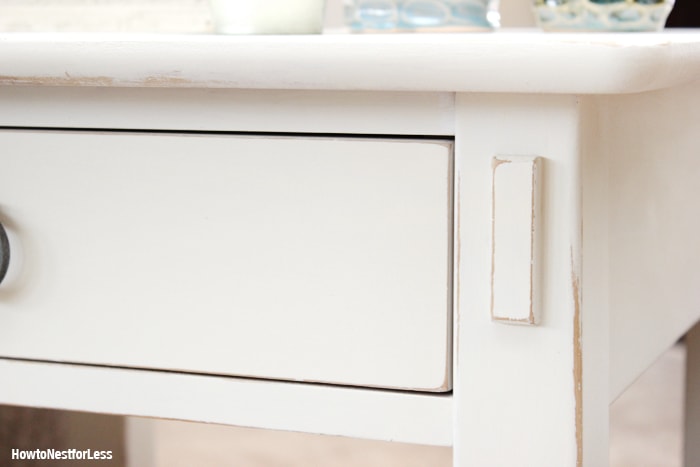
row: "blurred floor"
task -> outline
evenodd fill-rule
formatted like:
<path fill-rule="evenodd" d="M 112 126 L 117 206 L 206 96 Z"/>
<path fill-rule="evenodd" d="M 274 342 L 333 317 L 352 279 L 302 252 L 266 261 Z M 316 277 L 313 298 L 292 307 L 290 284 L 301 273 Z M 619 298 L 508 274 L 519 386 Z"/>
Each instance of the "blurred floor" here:
<path fill-rule="evenodd" d="M 153 462 L 158 467 L 183 467 L 192 465 L 266 467 L 274 466 L 299 467 L 323 466 L 328 467 L 446 467 L 451 465 L 451 448 L 409 445 L 325 436 L 320 436 L 161 420 L 150 421 L 153 443 Z M 680 467 L 682 447 L 681 429 L 685 352 L 681 345 L 670 350 L 611 406 L 611 467 Z"/>
<path fill-rule="evenodd" d="M 680 344 L 670 349 L 629 388 L 611 405 L 611 432 L 610 463 L 611 467 L 679 467 L 683 465 L 682 460 L 683 442 L 682 438 L 685 373 L 685 348 Z"/>
<path fill-rule="evenodd" d="M 351 439 L 347 438 L 238 428 L 158 421 L 155 427 L 154 437 L 157 443 L 155 453 L 157 467 L 189 467 L 193 465 L 212 466 L 229 466 L 264 467 L 277 466 L 294 467 L 298 466 L 311 467 L 317 466 L 330 467 L 438 467 L 451 465 L 451 448 L 445 448 Z"/>

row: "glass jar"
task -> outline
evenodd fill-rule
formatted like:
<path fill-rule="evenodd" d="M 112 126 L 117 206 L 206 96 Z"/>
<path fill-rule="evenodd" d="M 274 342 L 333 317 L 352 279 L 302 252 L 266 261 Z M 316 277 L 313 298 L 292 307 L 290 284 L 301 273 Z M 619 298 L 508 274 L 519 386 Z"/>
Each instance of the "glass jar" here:
<path fill-rule="evenodd" d="M 545 30 L 556 31 L 576 30 L 585 31 L 656 31 L 662 29 L 673 6 L 675 0 L 535 0 L 535 17 L 540 27 Z"/>
<path fill-rule="evenodd" d="M 359 32 L 426 31 L 456 31 L 491 30 L 499 26 L 498 5 L 497 0 L 345 0 L 345 15 L 346 23 L 352 31 Z"/>

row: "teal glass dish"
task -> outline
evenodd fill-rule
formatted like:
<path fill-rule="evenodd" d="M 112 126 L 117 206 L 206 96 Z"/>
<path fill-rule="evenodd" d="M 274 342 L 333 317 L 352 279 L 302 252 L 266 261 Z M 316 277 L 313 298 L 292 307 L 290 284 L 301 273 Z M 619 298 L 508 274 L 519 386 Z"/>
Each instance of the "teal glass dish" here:
<path fill-rule="evenodd" d="M 534 7 L 535 15 L 538 25 L 546 31 L 627 31 L 631 32 L 646 31 L 657 31 L 663 29 L 667 18 L 674 4 L 674 0 L 535 0 Z"/>
<path fill-rule="evenodd" d="M 345 20 L 348 27 L 354 32 L 385 32 L 432 31 L 436 32 L 459 31 L 488 31 L 499 27 L 499 18 L 496 0 L 345 0 Z"/>

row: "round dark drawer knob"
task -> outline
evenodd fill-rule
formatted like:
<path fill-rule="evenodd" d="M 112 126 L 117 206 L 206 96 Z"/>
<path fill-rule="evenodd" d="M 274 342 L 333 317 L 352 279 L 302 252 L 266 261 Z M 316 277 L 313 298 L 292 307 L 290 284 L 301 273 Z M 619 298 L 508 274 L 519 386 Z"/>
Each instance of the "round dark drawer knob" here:
<path fill-rule="evenodd" d="M 0 283 L 2 282 L 7 272 L 9 264 L 10 256 L 10 247 L 8 238 L 5 229 L 0 222 Z"/>

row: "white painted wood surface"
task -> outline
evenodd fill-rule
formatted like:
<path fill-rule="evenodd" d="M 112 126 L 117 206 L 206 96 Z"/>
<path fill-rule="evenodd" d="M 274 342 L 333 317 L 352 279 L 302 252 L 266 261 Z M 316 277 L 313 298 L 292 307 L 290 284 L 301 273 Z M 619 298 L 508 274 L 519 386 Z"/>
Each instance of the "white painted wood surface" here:
<path fill-rule="evenodd" d="M 600 134 L 610 166 L 609 222 L 610 248 L 610 368 L 611 376 L 610 399 L 615 398 L 700 318 L 700 295 L 697 291 L 700 283 L 700 244 L 697 239 L 700 228 L 700 207 L 697 188 L 700 173 L 699 140 L 696 130 L 700 117 L 700 81 L 686 86 L 632 97 L 618 96 L 600 99 Z"/>
<path fill-rule="evenodd" d="M 600 136 L 603 124 L 600 118 L 600 110 L 596 97 L 579 98 L 579 141 L 581 180 L 581 210 L 582 260 L 579 287 L 581 312 L 580 329 L 581 389 L 580 400 L 584 409 L 581 413 L 582 438 L 583 444 L 582 455 L 583 465 L 593 467 L 609 465 L 609 389 L 612 376 L 610 369 L 610 318 L 612 311 L 609 292 L 611 288 L 609 266 L 610 257 L 609 238 L 609 188 L 610 182 L 608 160 L 605 150 L 600 147 L 606 143 Z"/>
<path fill-rule="evenodd" d="M 457 211 L 456 216 L 456 258 L 454 414 L 455 432 L 455 466 L 581 466 L 583 440 L 582 419 L 587 409 L 581 404 L 580 301 L 581 234 L 580 229 L 580 178 L 577 142 L 580 120 L 577 99 L 571 96 L 517 96 L 460 94 L 457 98 L 457 135 L 455 158 Z M 541 180 L 548 193 L 542 211 L 544 244 L 548 246 L 543 256 L 542 307 L 540 326 L 506 326 L 492 321 L 489 314 L 491 266 L 491 188 L 492 158 L 494 154 L 537 154 L 548 161 Z"/>
<path fill-rule="evenodd" d="M 12 385 L 0 386 L 0 402 L 179 418 L 376 438 L 455 445 L 455 466 L 606 466 L 608 402 L 698 319 L 697 218 L 694 207 L 698 174 L 696 130 L 700 97 L 698 34 L 560 35 L 500 33 L 480 36 L 339 36 L 280 38 L 247 38 L 53 35 L 0 37 L 0 124 L 52 128 L 72 127 L 231 131 L 429 135 L 454 133 L 456 145 L 454 251 L 454 364 L 453 395 L 428 395 L 147 371 L 0 360 L 0 376 Z M 538 327 L 504 326 L 490 320 L 492 157 L 498 154 L 538 154 L 546 158 L 542 187 L 542 315 Z M 34 184 L 52 168 L 66 172 L 48 153 L 73 156 L 56 133 L 45 137 L 46 157 L 22 175 L 12 163 L 13 185 Z M 99 291 L 99 278 L 65 274 L 60 279 L 70 293 L 73 279 Z M 104 134 L 93 145 L 78 144 L 87 162 L 104 152 Z M 392 323 L 407 321 L 422 333 L 450 327 L 393 316 Z M 53 214 L 56 219 L 91 200 L 76 195 Z M 385 175 L 396 184 L 402 160 L 388 157 Z M 140 325 L 127 329 L 124 320 L 109 339 L 121 334 L 143 340 Z M 426 204 L 415 218 L 448 222 Z M 3 324 L 0 346 L 14 345 L 27 335 L 11 336 Z M 3 319 L 31 321 L 31 311 L 19 316 L 6 306 Z M 44 188 L 33 190 L 36 203 L 60 200 L 61 196 L 46 197 Z M 447 211 L 447 171 L 442 171 L 443 207 Z M 0 196 L 3 221 L 15 216 Z M 340 365 L 331 371 L 344 378 L 355 371 Z M 92 180 L 75 172 L 73 189 Z M 421 236 L 411 229 L 401 229 L 394 238 Z M 334 355 L 323 353 L 319 361 L 330 369 Z M 623 96 L 579 96 L 588 93 L 630 93 Z M 130 204 L 146 209 L 150 195 Z M 210 286 L 193 283 L 192 297 Z M 55 320 L 49 306 L 35 313 Z M 404 248 L 407 258 L 427 253 Z M 447 275 L 451 264 L 446 258 L 439 274 Z M 165 191 L 186 206 L 182 193 Z M 302 181 L 309 176 L 284 165 Z M 408 179 L 427 175 L 415 167 Z M 159 231 L 157 237 L 166 246 L 170 237 Z M 33 285 L 46 284 L 46 276 L 37 276 Z M 93 315 L 85 323 L 107 324 Z M 212 157 L 197 151 L 198 163 Z M 171 318 L 158 302 L 160 317 Z M 449 253 L 449 237 L 439 241 Z M 377 160 L 367 157 L 364 163 L 374 167 Z M 73 381 L 85 382 L 77 393 Z M 36 243 L 50 246 L 57 238 Z M 369 155 L 356 150 L 351 158 Z M 124 168 L 108 166 L 116 175 Z M 105 296 L 116 290 L 104 285 Z M 448 294 L 448 280 L 439 283 Z M 447 303 L 440 316 L 447 319 Z"/>
<path fill-rule="evenodd" d="M 536 239 L 539 232 L 537 225 L 540 220 L 540 209 L 538 171 L 539 159 L 535 157 L 498 156 L 493 159 L 492 204 L 492 237 L 491 241 L 492 255 L 491 280 L 491 315 L 494 320 L 509 323 L 535 325 L 539 314 L 539 304 L 535 302 L 535 296 L 538 292 L 537 273 Z"/>
<path fill-rule="evenodd" d="M 37 127 L 110 128 L 150 130 L 188 130 L 211 131 L 322 133 L 405 135 L 454 135 L 454 96 L 450 93 L 282 91 L 243 90 L 231 89 L 101 88 L 81 87 L 63 88 L 36 86 L 0 86 L 0 125 Z"/>
<path fill-rule="evenodd" d="M 10 232 L 13 257 L 8 275 L 0 289 L 0 356 L 9 357 L 393 388 L 442 392 L 450 389 L 450 263 L 451 197 L 450 144 L 438 141 L 371 140 L 19 131 L 0 131 L 0 144 L 7 149 L 0 154 L 0 193 L 2 222 Z"/>
<path fill-rule="evenodd" d="M 427 394 L 268 381 L 124 369 L 103 368 L 16 361 L 0 359 L 0 373 L 6 383 L 0 386 L 0 398 L 8 404 L 21 405 L 178 419 L 286 430 L 436 445 L 450 445 L 452 441 L 452 398 L 446 395 Z"/>
<path fill-rule="evenodd" d="M 129 35 L 87 34 L 0 34 L 0 85 L 108 86 L 125 87 L 190 87 L 260 89 L 294 89 L 562 93 L 633 93 L 668 87 L 697 79 L 700 74 L 700 35 L 696 33 L 600 34 L 583 36 L 576 34 L 550 34 L 508 31 L 494 34 L 358 35 L 339 34 L 286 36 Z"/>

